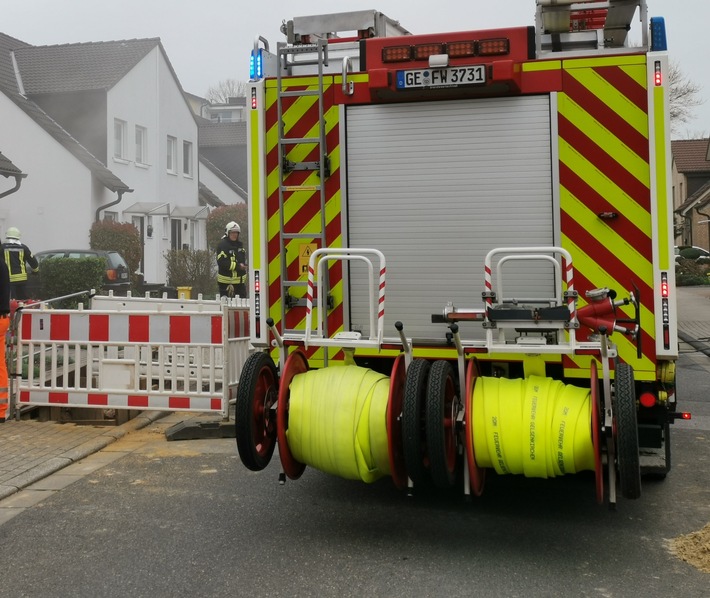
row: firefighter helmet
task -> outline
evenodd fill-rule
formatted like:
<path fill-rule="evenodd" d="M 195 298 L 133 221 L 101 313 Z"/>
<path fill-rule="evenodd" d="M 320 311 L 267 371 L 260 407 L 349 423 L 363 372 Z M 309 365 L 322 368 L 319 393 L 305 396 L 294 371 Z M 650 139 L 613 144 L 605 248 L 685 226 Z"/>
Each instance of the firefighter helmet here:
<path fill-rule="evenodd" d="M 240 233 L 241 231 L 240 226 L 237 222 L 233 221 L 231 221 L 226 225 L 225 230 L 225 234 L 228 234 L 227 235 L 231 232 L 235 232 Z"/>
<path fill-rule="evenodd" d="M 9 227 L 6 232 L 6 238 L 11 239 L 19 240 L 21 235 L 21 234 L 18 228 L 14 227 Z"/>

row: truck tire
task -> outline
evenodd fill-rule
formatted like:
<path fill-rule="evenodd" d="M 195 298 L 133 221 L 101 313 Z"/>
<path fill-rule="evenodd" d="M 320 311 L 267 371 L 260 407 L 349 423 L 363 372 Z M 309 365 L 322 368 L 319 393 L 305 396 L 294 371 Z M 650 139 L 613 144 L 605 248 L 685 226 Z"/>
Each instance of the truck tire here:
<path fill-rule="evenodd" d="M 414 484 L 424 484 L 428 483 L 427 470 L 427 458 L 424 422 L 424 405 L 426 398 L 428 378 L 431 366 L 429 361 L 422 359 L 414 359 L 407 370 L 405 381 L 402 418 L 403 453 L 407 474 Z"/>
<path fill-rule="evenodd" d="M 276 419 L 271 408 L 278 400 L 278 375 L 274 362 L 268 354 L 259 351 L 249 356 L 244 365 L 239 381 L 235 409 L 235 433 L 240 459 L 247 468 L 253 471 L 261 471 L 270 463 L 276 444 Z"/>
<path fill-rule="evenodd" d="M 631 499 L 638 499 L 641 494 L 641 482 L 635 386 L 633 370 L 629 364 L 623 363 L 616 364 L 614 389 L 615 388 L 614 400 L 617 464 L 621 493 L 624 498 Z"/>
<path fill-rule="evenodd" d="M 458 440 L 456 425 L 456 421 L 460 405 L 460 400 L 453 369 L 448 361 L 439 360 L 433 363 L 429 376 L 425 414 L 426 437 L 431 469 L 431 476 L 435 485 L 440 488 L 448 488 L 454 485 L 457 470 Z"/>

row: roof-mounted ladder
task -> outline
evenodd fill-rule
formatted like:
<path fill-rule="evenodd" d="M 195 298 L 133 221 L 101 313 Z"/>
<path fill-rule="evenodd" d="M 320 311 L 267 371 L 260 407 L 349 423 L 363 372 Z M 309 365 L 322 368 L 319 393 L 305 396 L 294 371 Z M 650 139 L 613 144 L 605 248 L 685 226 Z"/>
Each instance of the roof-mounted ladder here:
<path fill-rule="evenodd" d="M 328 47 L 327 40 L 318 40 L 316 44 L 310 45 L 287 46 L 280 43 L 278 48 L 277 91 L 279 186 L 279 237 L 281 280 L 281 321 L 285 322 L 286 310 L 301 302 L 292 296 L 288 291 L 293 287 L 307 287 L 306 280 L 289 280 L 288 275 L 286 250 L 288 242 L 293 239 L 317 240 L 321 248 L 326 246 L 325 237 L 326 224 L 325 209 L 326 198 L 325 183 L 330 174 L 330 166 L 326 142 L 326 124 L 325 119 L 323 67 L 328 65 Z M 319 199 L 319 217 L 316 228 L 289 233 L 285 230 L 284 207 L 287 195 L 298 192 L 315 193 Z M 317 98 L 318 110 L 317 126 L 308 137 L 297 137 L 289 136 L 284 121 L 284 98 L 300 98 L 309 96 Z M 284 87 L 284 74 L 289 74 L 289 65 L 294 63 L 297 55 L 308 55 L 306 59 L 297 60 L 298 65 L 315 65 L 318 70 L 318 81 L 316 89 L 311 88 L 295 90 Z M 288 174 L 294 171 L 314 171 L 318 177 L 317 184 L 288 185 L 286 181 Z M 313 147 L 317 148 L 318 159 L 314 161 L 297 161 L 289 158 L 313 153 Z"/>

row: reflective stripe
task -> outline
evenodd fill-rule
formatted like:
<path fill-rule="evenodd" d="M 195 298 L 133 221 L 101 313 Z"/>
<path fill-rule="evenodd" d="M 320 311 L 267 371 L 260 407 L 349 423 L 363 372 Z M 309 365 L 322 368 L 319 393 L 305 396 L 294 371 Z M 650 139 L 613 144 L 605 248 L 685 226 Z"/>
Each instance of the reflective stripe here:
<path fill-rule="evenodd" d="M 8 248 L 5 249 L 5 261 L 8 266 L 10 277 L 10 282 L 21 282 L 27 280 L 27 275 L 24 252 L 24 249 L 20 248 L 11 250 Z M 14 265 L 11 259 L 11 252 L 19 254 L 19 265 L 20 271 L 14 273 L 12 269 Z"/>
<path fill-rule="evenodd" d="M 246 274 L 241 276 L 234 276 L 232 277 L 218 274 L 217 279 L 218 283 L 227 284 L 236 284 L 245 283 L 247 278 Z"/>

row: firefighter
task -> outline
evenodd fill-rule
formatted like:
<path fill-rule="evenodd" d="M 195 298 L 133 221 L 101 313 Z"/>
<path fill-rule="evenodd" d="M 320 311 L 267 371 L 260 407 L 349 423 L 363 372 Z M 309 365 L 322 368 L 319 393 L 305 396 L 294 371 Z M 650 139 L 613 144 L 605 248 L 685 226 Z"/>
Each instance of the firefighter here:
<path fill-rule="evenodd" d="M 11 298 L 18 300 L 25 300 L 29 298 L 27 295 L 26 286 L 28 276 L 27 269 L 28 264 L 33 274 L 39 272 L 39 265 L 37 260 L 28 247 L 20 242 L 21 232 L 15 227 L 9 227 L 6 233 L 6 240 L 3 244 L 4 256 L 4 260 L 9 271 L 10 289 Z"/>
<path fill-rule="evenodd" d="M 8 374 L 6 358 L 6 336 L 10 323 L 10 280 L 8 267 L 4 261 L 0 259 L 0 423 L 5 422 L 9 405 L 8 396 Z"/>
<path fill-rule="evenodd" d="M 241 230 L 238 223 L 231 221 L 225 226 L 225 234 L 217 245 L 216 254 L 218 269 L 218 284 L 221 297 L 247 297 L 246 286 L 247 264 L 246 252 L 239 238 Z"/>

